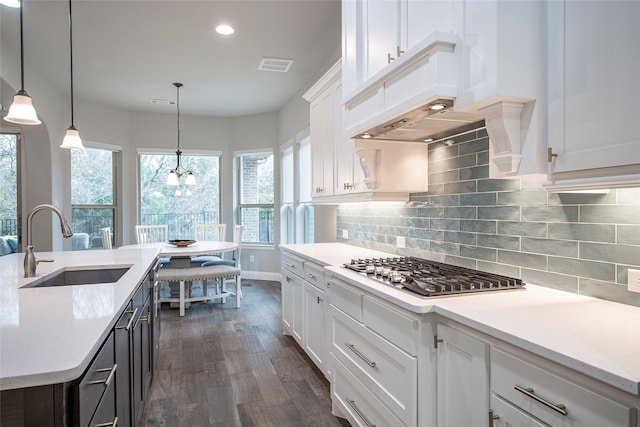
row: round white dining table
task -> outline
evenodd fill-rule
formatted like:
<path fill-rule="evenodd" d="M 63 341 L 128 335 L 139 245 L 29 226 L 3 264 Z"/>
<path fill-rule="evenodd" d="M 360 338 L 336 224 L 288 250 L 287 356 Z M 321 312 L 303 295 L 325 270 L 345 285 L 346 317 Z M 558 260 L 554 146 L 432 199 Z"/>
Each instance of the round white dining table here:
<path fill-rule="evenodd" d="M 166 242 L 125 245 L 118 248 L 123 249 L 132 249 L 159 248 L 158 256 L 173 258 L 177 257 L 181 258 L 201 255 L 212 254 L 230 251 L 236 249 L 238 245 L 234 242 L 222 241 L 198 241 L 186 247 L 179 247 Z"/>

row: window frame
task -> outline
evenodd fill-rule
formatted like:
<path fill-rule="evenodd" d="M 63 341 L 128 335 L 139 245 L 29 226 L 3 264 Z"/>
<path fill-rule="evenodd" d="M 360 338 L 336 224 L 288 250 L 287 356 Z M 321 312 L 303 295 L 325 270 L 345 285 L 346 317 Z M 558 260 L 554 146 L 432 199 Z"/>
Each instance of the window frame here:
<path fill-rule="evenodd" d="M 142 224 L 142 205 L 141 158 L 142 155 L 147 155 L 176 156 L 176 151 L 170 149 L 148 148 L 136 148 L 136 224 Z M 218 210 L 217 215 L 220 223 L 223 223 L 224 201 L 222 190 L 222 185 L 224 177 L 223 172 L 223 153 L 219 150 L 182 150 L 182 157 L 191 157 L 195 156 L 210 157 L 217 157 L 218 161 L 218 184 L 217 188 L 218 200 Z M 168 174 L 170 169 L 166 169 Z M 198 179 L 196 175 L 196 180 Z"/>
<path fill-rule="evenodd" d="M 122 146 L 102 143 L 84 140 L 83 145 L 89 149 L 102 150 L 111 152 L 112 170 L 112 203 L 100 205 L 82 204 L 75 204 L 72 202 L 73 198 L 71 195 L 71 222 L 73 225 L 73 213 L 74 209 L 112 209 L 113 225 L 111 232 L 114 240 L 113 247 L 119 246 L 120 224 L 119 219 L 121 215 L 118 202 L 119 198 L 118 189 L 118 165 L 122 151 Z M 102 246 L 94 248 L 90 245 L 88 249 L 102 249 Z M 73 162 L 72 156 L 69 162 Z M 73 188 L 71 188 L 71 194 L 73 194 Z"/>
<path fill-rule="evenodd" d="M 277 244 L 275 235 L 276 229 L 276 213 L 275 209 L 276 203 L 276 158 L 273 148 L 263 148 L 259 149 L 239 150 L 233 152 L 233 156 L 235 165 L 235 175 L 234 179 L 235 195 L 234 205 L 235 214 L 234 216 L 237 224 L 242 225 L 242 209 L 271 209 L 273 213 L 273 227 L 274 233 L 273 238 L 273 242 L 256 242 L 244 240 L 244 229 L 242 235 L 241 244 L 245 247 L 270 248 L 274 248 Z M 274 168 L 273 174 L 274 198 L 273 203 L 242 203 L 242 164 L 241 159 L 243 156 L 258 155 L 260 154 L 269 154 L 273 156 Z"/>
<path fill-rule="evenodd" d="M 289 140 L 280 146 L 280 188 L 281 192 L 280 205 L 280 244 L 284 244 L 295 243 L 295 225 L 296 221 L 294 212 L 296 203 L 298 183 L 296 179 L 296 152 L 293 140 Z M 290 175 L 288 172 L 287 162 L 290 162 Z M 287 188 L 290 188 L 292 194 L 287 194 Z M 287 183 L 287 178 L 291 178 L 291 183 Z"/>
<path fill-rule="evenodd" d="M 15 141 L 16 169 L 16 227 L 18 243 L 17 251 L 22 252 L 22 143 L 23 139 L 21 131 L 9 129 L 7 130 L 2 130 L 0 133 L 8 135 L 14 135 L 16 139 Z"/>

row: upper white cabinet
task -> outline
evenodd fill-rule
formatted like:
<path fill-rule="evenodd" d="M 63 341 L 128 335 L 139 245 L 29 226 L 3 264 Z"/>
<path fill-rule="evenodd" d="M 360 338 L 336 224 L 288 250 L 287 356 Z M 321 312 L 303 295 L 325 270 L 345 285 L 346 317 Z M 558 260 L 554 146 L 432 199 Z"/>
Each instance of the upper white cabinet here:
<path fill-rule="evenodd" d="M 424 0 L 358 0 L 358 1 L 342 1 L 343 15 L 343 47 L 344 95 L 349 96 L 368 80 L 386 68 L 412 48 L 424 40 L 435 31 L 451 32 L 453 27 L 453 14 L 455 2 Z"/>
<path fill-rule="evenodd" d="M 407 201 L 411 192 L 427 191 L 427 146 L 423 143 L 391 141 L 364 141 L 344 137 L 343 130 L 345 111 L 342 101 L 341 61 L 339 61 L 302 97 L 310 102 L 310 126 L 312 161 L 312 195 L 314 203 L 336 203 L 354 201 Z"/>
<path fill-rule="evenodd" d="M 303 95 L 304 99 L 310 102 L 310 128 L 312 171 L 312 185 L 311 194 L 314 199 L 333 195 L 335 182 L 334 171 L 334 152 L 336 141 L 336 129 L 341 127 L 340 121 L 336 122 L 340 115 L 336 111 L 337 105 L 341 109 L 339 102 L 341 66 L 340 60 L 308 91 Z"/>
<path fill-rule="evenodd" d="M 544 57 L 545 3 L 538 1 L 509 2 L 496 0 L 480 1 L 406 1 L 353 0 L 343 2 L 343 100 L 345 107 L 345 137 L 353 137 L 436 100 L 454 100 L 453 110 L 461 114 L 473 114 L 485 119 L 490 139 L 490 177 L 499 178 L 546 173 L 546 122 Z"/>
<path fill-rule="evenodd" d="M 548 2 L 548 111 L 550 160 L 549 169 L 549 187 L 557 190 L 568 189 L 640 186 L 640 2 L 632 1 L 594 2 L 586 1 Z"/>

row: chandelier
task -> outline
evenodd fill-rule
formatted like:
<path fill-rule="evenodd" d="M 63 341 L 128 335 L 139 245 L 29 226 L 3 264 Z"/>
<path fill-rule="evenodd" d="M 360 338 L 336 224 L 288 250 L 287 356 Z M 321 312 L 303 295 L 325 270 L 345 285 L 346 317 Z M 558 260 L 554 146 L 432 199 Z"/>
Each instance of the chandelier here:
<path fill-rule="evenodd" d="M 179 93 L 179 89 L 184 85 L 181 83 L 172 83 L 176 88 L 177 94 L 176 98 L 177 114 L 177 148 L 176 152 L 177 160 L 177 164 L 175 168 L 170 170 L 166 183 L 168 185 L 178 186 L 180 182 L 180 178 L 185 174 L 187 174 L 185 182 L 186 185 L 196 185 L 196 178 L 190 170 L 182 172 L 181 169 L 181 158 L 182 152 L 180 148 L 180 114 Z M 179 188 L 175 194 L 179 196 Z"/>

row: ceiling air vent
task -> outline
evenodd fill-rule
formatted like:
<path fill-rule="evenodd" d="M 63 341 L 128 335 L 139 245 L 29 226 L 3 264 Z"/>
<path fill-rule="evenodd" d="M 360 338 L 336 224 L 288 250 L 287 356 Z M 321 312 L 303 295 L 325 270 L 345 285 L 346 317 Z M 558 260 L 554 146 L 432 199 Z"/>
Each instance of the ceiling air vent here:
<path fill-rule="evenodd" d="M 290 59 L 274 58 L 262 57 L 259 65 L 257 69 L 263 71 L 283 72 L 287 72 L 291 66 L 294 61 Z"/>

